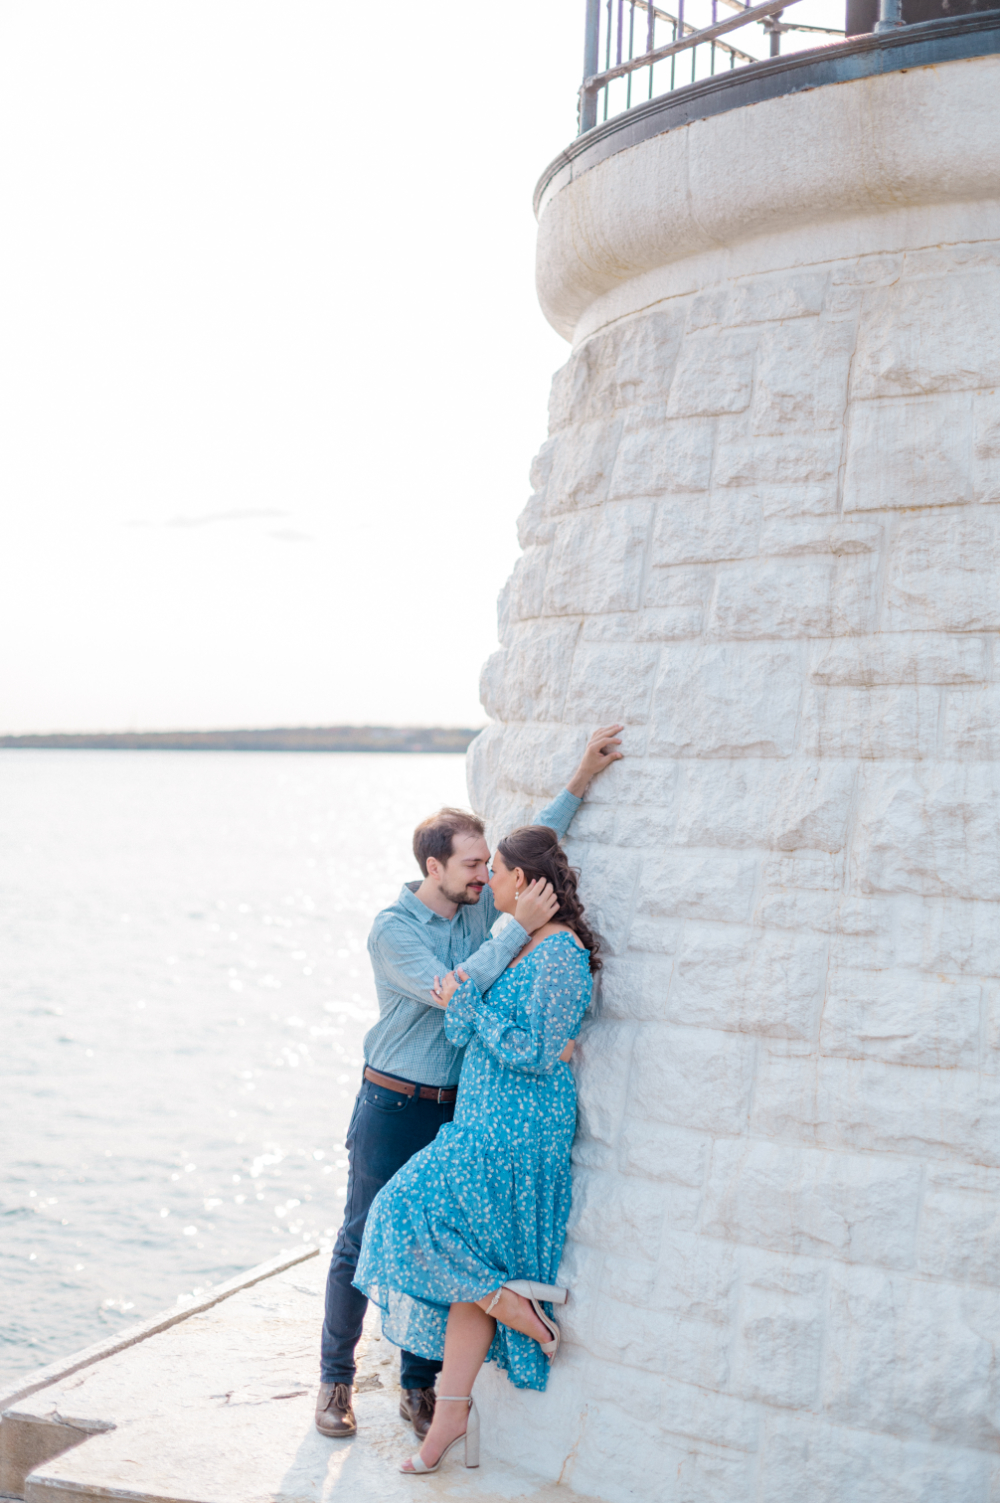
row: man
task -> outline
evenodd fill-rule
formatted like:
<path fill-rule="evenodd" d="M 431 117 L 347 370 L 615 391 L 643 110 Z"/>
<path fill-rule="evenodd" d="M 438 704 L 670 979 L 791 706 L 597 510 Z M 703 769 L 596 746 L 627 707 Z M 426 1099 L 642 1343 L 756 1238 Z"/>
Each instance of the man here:
<path fill-rule="evenodd" d="M 462 1055 L 444 1036 L 444 1013 L 437 998 L 438 978 L 461 964 L 484 993 L 558 906 L 550 885 L 533 884 L 520 898 L 517 915 L 492 939 L 489 933 L 498 916 L 488 884 L 490 854 L 481 820 L 463 811 L 444 808 L 416 828 L 413 847 L 424 880 L 405 884 L 397 901 L 377 915 L 368 943 L 381 1015 L 364 1040 L 366 1067 L 347 1133 L 349 1168 L 344 1220 L 336 1242 L 328 1276 L 316 1425 L 321 1434 L 342 1439 L 357 1430 L 352 1401 L 356 1349 L 368 1300 L 352 1285 L 367 1215 L 376 1193 L 411 1156 L 429 1144 L 453 1115 Z M 621 756 L 617 725 L 595 731 L 568 786 L 540 813 L 536 822 L 554 827 L 562 839 L 592 778 Z M 434 1383 L 441 1363 L 404 1351 L 401 1358 L 401 1415 L 423 1439 L 434 1413 Z"/>

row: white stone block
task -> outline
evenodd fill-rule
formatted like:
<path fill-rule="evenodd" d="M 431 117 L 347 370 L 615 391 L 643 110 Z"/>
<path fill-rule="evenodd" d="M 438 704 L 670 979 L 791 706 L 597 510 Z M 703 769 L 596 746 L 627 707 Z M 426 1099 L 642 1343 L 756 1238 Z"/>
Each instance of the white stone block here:
<path fill-rule="evenodd" d="M 796 1255 L 899 1267 L 912 1266 L 922 1187 L 922 1169 L 920 1163 L 866 1155 L 825 1152 L 786 1143 L 736 1140 L 715 1142 L 704 1196 L 700 1228 L 706 1235 Z"/>
<path fill-rule="evenodd" d="M 615 823 L 615 838 L 618 845 L 624 847 L 642 847 L 651 846 L 662 847 L 673 843 L 672 838 L 676 815 L 674 804 L 673 799 L 669 805 L 658 807 L 642 806 L 624 806 L 618 810 Z"/>
<path fill-rule="evenodd" d="M 762 277 L 748 280 L 732 289 L 724 315 L 718 322 L 736 326 L 766 322 L 808 319 L 822 312 L 829 284 L 829 275 L 826 271 L 814 272 L 795 272 L 774 277 Z M 808 331 L 816 338 L 811 323 Z"/>
<path fill-rule="evenodd" d="M 808 1414 L 796 1415 L 778 1412 L 769 1415 L 764 1437 L 759 1489 L 755 1503 L 986 1503 L 990 1460 L 986 1453 L 912 1441 L 829 1424 Z"/>
<path fill-rule="evenodd" d="M 608 806 L 585 804 L 577 810 L 573 818 L 571 829 L 573 841 L 595 841 L 602 844 L 614 843 L 615 811 Z"/>
<path fill-rule="evenodd" d="M 713 635 L 724 638 L 787 637 L 829 636 L 830 631 L 833 563 L 825 560 L 811 560 L 793 563 L 775 560 L 733 564 L 720 569 L 708 628 Z"/>
<path fill-rule="evenodd" d="M 802 679 L 802 661 L 798 649 L 774 644 L 749 643 L 699 646 L 666 644 L 653 696 L 650 748 L 653 753 L 684 757 L 787 756 L 794 747 Z"/>
<path fill-rule="evenodd" d="M 645 609 L 639 615 L 635 630 L 636 641 L 653 642 L 682 640 L 701 636 L 704 622 L 704 610 L 700 607 L 667 606 Z"/>
<path fill-rule="evenodd" d="M 918 1266 L 921 1272 L 959 1284 L 970 1282 L 995 1286 L 1000 1284 L 1000 1202 L 995 1186 L 990 1193 L 962 1194 L 930 1189 L 925 1197 L 921 1221 Z"/>
<path fill-rule="evenodd" d="M 733 1333 L 737 1313 L 742 1255 L 739 1249 L 730 1243 L 715 1241 L 672 1226 L 668 1219 L 665 1228 L 661 1258 L 648 1299 L 649 1308 L 670 1313 L 686 1321 L 697 1322 Z"/>
<path fill-rule="evenodd" d="M 852 405 L 844 488 L 844 512 L 957 505 L 972 499 L 971 457 L 972 395 L 964 394 L 874 402 L 856 402 Z"/>
<path fill-rule="evenodd" d="M 1000 1291 L 981 1288 L 962 1289 L 900 1274 L 838 1265 L 832 1269 L 824 1407 L 831 1419 L 857 1428 L 923 1439 L 930 1435 L 957 1445 L 996 1449 L 1000 1433 L 1000 1377 L 995 1359 L 996 1334 L 1000 1320 Z"/>
<path fill-rule="evenodd" d="M 536 546 L 525 550 L 515 564 L 511 577 L 501 592 L 498 609 L 501 641 L 509 635 L 507 623 L 515 623 L 541 615 L 546 574 L 552 550 L 550 546 Z"/>
<path fill-rule="evenodd" d="M 811 1039 L 815 1034 L 820 1012 L 826 968 L 826 946 L 821 936 L 691 926 L 685 930 L 667 1001 L 666 1016 L 674 1022 L 780 1038 Z"/>
<path fill-rule="evenodd" d="M 678 776 L 678 763 L 668 759 L 643 757 L 644 746 L 642 738 L 637 741 L 635 733 L 626 728 L 622 735 L 622 746 L 625 756 L 606 770 L 591 784 L 586 796 L 587 803 L 608 803 L 612 805 L 671 806 L 674 800 Z"/>
<path fill-rule="evenodd" d="M 710 566 L 686 567 L 682 566 L 662 567 L 653 566 L 650 571 L 643 597 L 644 607 L 662 610 L 675 609 L 679 612 L 687 608 L 692 614 L 692 618 L 699 621 L 711 595 L 714 579 L 714 572 Z"/>
<path fill-rule="evenodd" d="M 595 845 L 575 847 L 569 846 L 571 861 L 581 869 L 580 895 L 586 907 L 588 920 L 600 937 L 603 953 L 620 954 L 625 947 L 632 895 L 639 868 L 639 859 L 633 852 L 624 852 L 612 847 Z"/>
<path fill-rule="evenodd" d="M 647 505 L 618 503 L 569 518 L 561 524 L 556 537 L 545 583 L 543 603 L 546 615 L 569 615 L 584 612 L 597 613 L 636 609 L 639 603 L 643 557 L 650 524 L 650 509 Z"/>
<path fill-rule="evenodd" d="M 582 1032 L 574 1054 L 573 1067 L 577 1088 L 580 1133 L 584 1136 L 606 1145 L 612 1145 L 616 1140 L 627 1101 L 629 1066 L 634 1031 L 626 1024 L 614 1025 L 603 1019 L 599 1025 L 588 1024 Z"/>
<path fill-rule="evenodd" d="M 617 956 L 608 958 L 600 974 L 600 1017 L 611 1019 L 632 1019 L 655 1021 L 663 1018 L 672 968 L 671 961 L 666 956 L 638 957 L 631 954 L 623 957 Z"/>
<path fill-rule="evenodd" d="M 653 497 L 680 492 L 702 492 L 708 488 L 713 446 L 713 428 L 710 421 L 666 420 L 662 406 L 630 409 L 625 419 L 610 482 L 609 498 L 613 500 Z"/>
<path fill-rule="evenodd" d="M 659 663 L 659 649 L 653 646 L 624 646 L 581 643 L 575 650 L 562 719 L 589 726 L 613 723 L 640 724 L 646 722 L 653 682 Z"/>
<path fill-rule="evenodd" d="M 550 437 L 543 442 L 539 450 L 532 460 L 529 471 L 529 482 L 534 493 L 543 493 L 548 483 L 556 451 L 561 441 L 558 437 Z"/>
<path fill-rule="evenodd" d="M 833 853 L 808 849 L 784 850 L 781 854 L 765 857 L 761 872 L 762 888 L 766 890 L 776 888 L 794 888 L 826 893 L 839 892 L 843 884 L 844 868 L 843 857 Z M 844 799 L 850 799 L 853 780 L 844 789 Z"/>
<path fill-rule="evenodd" d="M 626 1417 L 617 1426 L 587 1428 L 566 1466 L 565 1480 L 579 1494 L 594 1495 L 613 1503 L 633 1503 L 636 1498 L 656 1498 L 658 1503 L 735 1503 L 748 1497 L 753 1484 L 754 1469 L 751 1457 L 740 1451 L 726 1451 L 666 1437 L 660 1424 L 642 1424 L 638 1419 Z M 658 1492 L 650 1492 L 650 1477 L 656 1473 Z M 707 1364 L 698 1362 L 699 1371 Z M 684 1366 L 679 1356 L 676 1365 Z"/>
<path fill-rule="evenodd" d="M 879 524 L 864 521 L 832 522 L 828 516 L 770 514 L 760 532 L 760 554 L 769 557 L 826 554 L 848 556 L 879 551 L 884 530 Z"/>
<path fill-rule="evenodd" d="M 772 1051 L 758 1062 L 751 1123 L 752 1133 L 830 1147 L 938 1158 L 953 1157 L 993 1166 L 1000 1165 L 1000 1079 L 968 1071 L 912 1067 L 867 1060 L 783 1057 Z"/>
<path fill-rule="evenodd" d="M 783 1407 L 809 1409 L 814 1406 L 819 1387 L 824 1335 L 824 1309 L 820 1300 L 748 1288 L 741 1303 L 738 1334 L 734 1350 L 733 1389 L 747 1398 Z"/>
<path fill-rule="evenodd" d="M 574 1239 L 615 1255 L 627 1249 L 632 1256 L 655 1263 L 658 1258 L 661 1232 L 668 1200 L 664 1187 L 631 1177 L 582 1173 L 575 1177 L 570 1227 Z M 693 1194 L 675 1187 L 675 1194 Z"/>
<path fill-rule="evenodd" d="M 705 1029 L 650 1024 L 640 1027 L 633 1050 L 631 1086 L 626 1115 L 696 1129 L 737 1135 L 745 1130 L 753 1076 L 753 1041 L 744 1035 L 709 1031 Z"/>
<path fill-rule="evenodd" d="M 850 766 L 834 763 L 797 763 L 791 766 L 749 759 L 715 765 L 696 763 L 687 768 L 682 791 L 678 797 L 678 813 L 675 838 L 677 845 L 764 846 L 786 852 L 804 849 L 832 852 L 841 851 L 846 841 L 851 801 L 856 774 Z"/>
<path fill-rule="evenodd" d="M 981 689 L 953 691 L 946 696 L 942 751 L 942 755 L 949 759 L 997 761 L 1000 757 L 1000 686 L 991 685 Z"/>
<path fill-rule="evenodd" d="M 615 356 L 612 377 L 615 406 L 620 407 L 657 403 L 662 408 L 670 391 L 681 345 L 684 325 L 683 314 L 668 310 L 656 310 L 629 320 L 608 336 L 614 343 Z"/>
<path fill-rule="evenodd" d="M 480 684 L 480 697 L 487 714 L 494 719 L 509 721 L 539 720 L 552 721 L 561 719 L 573 661 L 573 653 L 579 630 L 578 622 L 538 621 L 513 632 L 509 645 L 491 656 L 484 668 Z"/>
<path fill-rule="evenodd" d="M 676 851 L 649 858 L 644 862 L 638 891 L 636 912 L 640 915 L 653 918 L 689 917 L 738 923 L 749 918 L 757 871 L 757 862 L 754 857 L 731 855 L 715 850 L 699 853 Z"/>
<path fill-rule="evenodd" d="M 754 923 L 766 928 L 781 928 L 789 930 L 814 930 L 828 935 L 836 928 L 839 901 L 833 893 L 806 891 L 762 892 L 754 910 Z"/>
<path fill-rule="evenodd" d="M 673 1183 L 697 1190 L 703 1185 L 712 1142 L 708 1135 L 632 1118 L 626 1124 L 619 1142 L 619 1165 L 622 1173 L 649 1180 Z"/>
<path fill-rule="evenodd" d="M 480 802 L 475 807 L 488 807 L 489 790 L 494 787 L 544 799 L 551 798 L 565 786 L 566 780 L 578 762 L 586 743 L 586 732 L 563 726 L 524 725 L 514 732 L 492 736 L 483 746 L 484 758 L 482 785 L 478 765 L 470 776 L 470 788 L 475 785 Z M 486 795 L 478 793 L 480 786 L 485 786 Z"/>
<path fill-rule="evenodd" d="M 843 687 L 810 689 L 805 696 L 802 717 L 801 749 L 809 758 L 846 757 L 868 760 L 888 758 L 921 761 L 933 756 L 937 748 L 942 692 L 933 686 L 903 686 L 864 688 Z"/>
<path fill-rule="evenodd" d="M 947 276 L 915 278 L 869 292 L 865 299 L 852 374 L 851 398 L 914 395 L 1000 386 L 1000 352 L 992 335 L 1000 319 L 1000 279 L 995 275 L 959 274 L 952 268 Z"/>
<path fill-rule="evenodd" d="M 532 494 L 517 519 L 517 534 L 519 546 L 523 549 L 538 545 L 545 545 L 551 543 L 555 534 L 557 518 L 547 509 L 544 495 Z"/>
<path fill-rule="evenodd" d="M 581 425 L 561 435 L 551 465 L 546 487 L 546 504 L 550 511 L 587 508 L 599 503 L 607 497 L 618 444 L 618 425 L 605 419 Z"/>
<path fill-rule="evenodd" d="M 748 406 L 751 393 L 755 340 L 751 334 L 710 328 L 689 335 L 684 341 L 671 384 L 667 415 L 672 418 L 703 416 L 740 412 Z"/>
<path fill-rule="evenodd" d="M 932 977 L 911 971 L 892 972 L 837 969 L 829 976 L 820 1043 L 822 1053 L 855 1058 L 877 1058 L 897 1063 L 946 1068 L 959 1065 L 975 1068 L 980 1054 L 981 986 L 958 978 Z"/>
<path fill-rule="evenodd" d="M 936 633 L 900 633 L 833 642 L 819 650 L 810 674 L 813 682 L 829 686 L 852 686 L 870 688 L 877 685 L 912 684 L 968 685 L 985 683 L 990 674 L 988 642 L 984 637 L 954 636 Z"/>
<path fill-rule="evenodd" d="M 813 431 L 842 428 L 847 404 L 847 389 L 854 339 L 854 328 L 847 322 L 802 319 L 780 324 L 763 336 L 758 352 L 751 420 L 754 433 L 780 435 L 798 430 Z"/>
<path fill-rule="evenodd" d="M 866 773 L 858 816 L 852 865 L 856 884 L 862 892 L 934 894 L 1000 901 L 1000 769 L 993 763 L 931 763 L 924 767 L 872 769 Z"/>
<path fill-rule="evenodd" d="M 836 506 L 835 484 L 840 462 L 841 437 L 839 432 L 816 432 L 809 435 L 780 435 L 751 438 L 723 432 L 718 441 L 713 472 L 713 486 L 743 489 L 757 485 L 799 487 L 806 485 L 820 485 Z"/>
<path fill-rule="evenodd" d="M 891 549 L 886 580 L 884 629 L 893 632 L 936 630 L 970 632 L 1000 629 L 1000 550 L 993 513 L 979 513 L 969 509 L 932 517 L 903 519 Z"/>
<path fill-rule="evenodd" d="M 715 494 L 695 502 L 684 498 L 674 498 L 661 502 L 658 508 L 650 560 L 655 570 L 683 564 L 695 564 L 735 558 L 752 558 L 756 556 L 761 522 L 761 502 L 755 493 L 750 492 L 728 495 Z"/>
<path fill-rule="evenodd" d="M 1000 393 L 993 391 L 977 393 L 973 398 L 973 495 L 977 501 L 988 503 L 1000 502 Z"/>

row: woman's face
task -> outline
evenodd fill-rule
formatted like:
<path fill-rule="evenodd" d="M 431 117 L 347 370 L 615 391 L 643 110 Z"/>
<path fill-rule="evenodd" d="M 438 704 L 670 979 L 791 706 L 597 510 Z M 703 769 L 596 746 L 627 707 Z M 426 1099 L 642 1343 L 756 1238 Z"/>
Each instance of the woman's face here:
<path fill-rule="evenodd" d="M 489 883 L 498 909 L 502 912 L 513 914 L 516 910 L 516 893 L 525 886 L 522 869 L 510 870 L 507 866 L 499 852 L 494 855 Z"/>

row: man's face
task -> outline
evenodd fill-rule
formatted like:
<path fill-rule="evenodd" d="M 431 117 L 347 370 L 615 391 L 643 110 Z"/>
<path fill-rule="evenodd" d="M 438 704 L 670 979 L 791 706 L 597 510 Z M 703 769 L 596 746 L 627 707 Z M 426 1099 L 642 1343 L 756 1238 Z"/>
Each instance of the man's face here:
<path fill-rule="evenodd" d="M 489 847 L 483 837 L 468 833 L 454 835 L 452 854 L 443 868 L 438 865 L 440 891 L 451 903 L 473 905 L 478 902 L 482 891 L 489 881 Z"/>

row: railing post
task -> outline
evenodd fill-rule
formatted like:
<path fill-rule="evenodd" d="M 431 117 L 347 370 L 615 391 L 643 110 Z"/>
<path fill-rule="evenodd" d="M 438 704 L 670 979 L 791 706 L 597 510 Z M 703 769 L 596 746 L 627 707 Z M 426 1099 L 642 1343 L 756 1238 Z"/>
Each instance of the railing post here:
<path fill-rule="evenodd" d="M 597 103 L 598 91 L 586 89 L 585 80 L 599 73 L 600 19 L 600 0 L 586 0 L 585 44 L 584 59 L 584 85 L 581 86 L 579 112 L 579 133 L 583 133 L 593 127 L 597 121 Z"/>
<path fill-rule="evenodd" d="M 878 33 L 893 31 L 904 24 L 901 15 L 901 0 L 880 0 L 879 7 L 879 17 L 874 29 Z"/>

